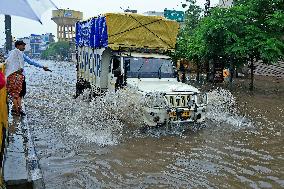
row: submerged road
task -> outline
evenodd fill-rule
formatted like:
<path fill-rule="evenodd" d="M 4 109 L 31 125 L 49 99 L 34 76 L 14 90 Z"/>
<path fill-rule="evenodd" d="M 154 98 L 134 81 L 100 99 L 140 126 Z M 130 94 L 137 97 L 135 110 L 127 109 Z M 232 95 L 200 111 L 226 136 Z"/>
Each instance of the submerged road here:
<path fill-rule="evenodd" d="M 25 101 L 27 116 L 33 137 L 44 179 L 45 186 L 49 189 L 118 188 L 284 188 L 284 173 L 283 138 L 282 133 L 283 123 L 277 122 L 251 122 L 245 118 L 232 113 L 226 113 L 226 105 L 220 109 L 211 108 L 211 120 L 207 120 L 206 127 L 196 132 L 176 133 L 169 133 L 161 129 L 156 130 L 143 134 L 134 126 L 128 126 L 115 119 L 105 118 L 98 101 L 90 106 L 84 99 L 74 100 L 76 74 L 74 64 L 61 62 L 43 61 L 42 63 L 49 66 L 53 73 L 45 72 L 32 67 L 27 68 L 27 74 L 28 92 Z M 225 100 L 227 93 L 210 99 Z"/>

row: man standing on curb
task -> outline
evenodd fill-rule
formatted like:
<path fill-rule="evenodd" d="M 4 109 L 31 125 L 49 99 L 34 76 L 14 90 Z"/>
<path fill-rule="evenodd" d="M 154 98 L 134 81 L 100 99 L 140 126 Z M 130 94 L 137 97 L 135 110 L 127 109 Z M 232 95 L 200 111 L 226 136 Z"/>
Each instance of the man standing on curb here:
<path fill-rule="evenodd" d="M 26 114 L 22 111 L 22 98 L 25 96 L 26 92 L 26 85 L 24 71 L 24 66 L 25 62 L 36 67 L 42 68 L 46 71 L 50 71 L 48 68 L 41 65 L 33 61 L 23 53 L 26 44 L 22 41 L 16 41 L 15 44 L 15 49 L 10 52 L 9 56 L 6 61 L 6 66 L 5 75 L 7 79 L 7 91 L 9 95 L 13 102 L 12 110 L 12 114 L 17 116 L 24 115 Z"/>

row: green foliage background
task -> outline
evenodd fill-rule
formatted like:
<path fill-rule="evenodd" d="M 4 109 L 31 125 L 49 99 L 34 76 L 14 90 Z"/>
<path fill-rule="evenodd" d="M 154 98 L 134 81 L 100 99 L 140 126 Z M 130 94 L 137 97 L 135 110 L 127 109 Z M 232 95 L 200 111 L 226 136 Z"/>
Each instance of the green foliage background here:
<path fill-rule="evenodd" d="M 47 49 L 42 53 L 41 57 L 44 59 L 49 59 L 53 58 L 58 57 L 63 60 L 66 56 L 67 58 L 70 51 L 70 43 L 68 42 L 56 42 L 49 45 L 48 49 Z"/>
<path fill-rule="evenodd" d="M 225 65 L 241 66 L 252 60 L 261 60 L 268 64 L 274 63 L 284 58 L 284 45 L 283 41 L 284 37 L 284 0 L 234 0 L 234 6 L 227 8 L 216 7 L 211 8 L 209 16 L 204 17 L 202 8 L 197 6 L 195 0 L 187 0 L 184 2 L 187 6 L 185 26 L 181 30 L 178 37 L 176 52 L 172 57 L 176 60 L 183 58 L 192 61 L 197 64 L 209 62 L 214 63 L 222 63 Z"/>

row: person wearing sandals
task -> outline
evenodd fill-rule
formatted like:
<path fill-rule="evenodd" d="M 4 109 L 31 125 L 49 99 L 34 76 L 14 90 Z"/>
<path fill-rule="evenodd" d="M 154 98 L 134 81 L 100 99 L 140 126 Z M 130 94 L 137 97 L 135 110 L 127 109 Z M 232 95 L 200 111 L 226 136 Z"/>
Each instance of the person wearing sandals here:
<path fill-rule="evenodd" d="M 33 61 L 23 53 L 26 44 L 22 41 L 16 41 L 15 44 L 15 49 L 10 52 L 9 56 L 6 61 L 6 65 L 5 76 L 7 80 L 6 85 L 7 91 L 9 96 L 12 100 L 13 104 L 12 109 L 12 114 L 17 116 L 24 115 L 26 114 L 22 111 L 22 99 L 25 95 L 26 91 L 26 87 L 24 71 L 24 65 L 26 61 L 29 64 L 37 67 L 42 68 L 46 71 L 49 71 L 48 67 L 45 67 Z"/>

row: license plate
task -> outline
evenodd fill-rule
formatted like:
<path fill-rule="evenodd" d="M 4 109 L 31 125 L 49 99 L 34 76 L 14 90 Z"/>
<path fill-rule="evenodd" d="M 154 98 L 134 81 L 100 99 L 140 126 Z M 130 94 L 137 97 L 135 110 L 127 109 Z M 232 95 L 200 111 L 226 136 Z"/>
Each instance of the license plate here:
<path fill-rule="evenodd" d="M 191 115 L 190 111 L 185 111 L 182 113 L 182 117 L 190 117 L 190 113 Z M 176 117 L 176 112 L 170 112 L 169 115 L 171 117 Z"/>

